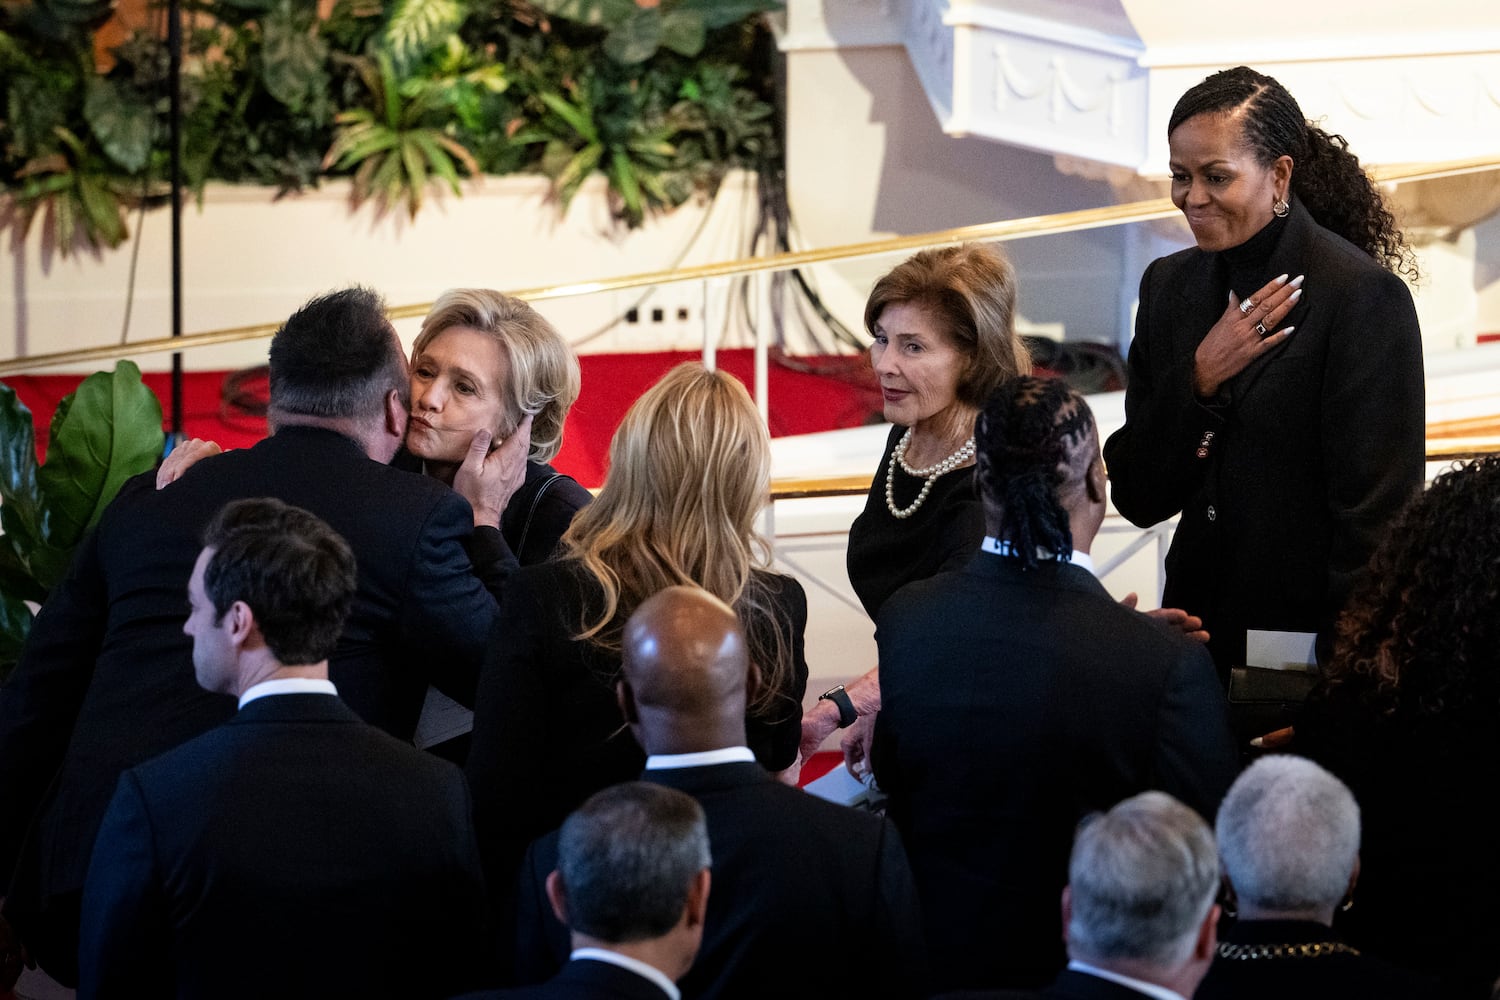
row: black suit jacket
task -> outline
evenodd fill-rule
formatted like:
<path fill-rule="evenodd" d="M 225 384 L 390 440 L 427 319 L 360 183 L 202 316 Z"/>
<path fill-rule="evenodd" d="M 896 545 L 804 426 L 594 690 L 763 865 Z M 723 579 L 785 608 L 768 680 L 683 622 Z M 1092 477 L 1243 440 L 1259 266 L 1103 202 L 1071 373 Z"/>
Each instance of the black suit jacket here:
<path fill-rule="evenodd" d="M 506 588 L 493 642 L 482 673 L 466 772 L 473 790 L 486 874 L 501 900 L 530 841 L 555 828 L 592 793 L 611 784 L 634 779 L 645 765 L 645 756 L 626 724 L 614 693 L 620 670 L 619 657 L 589 642 L 576 639 L 587 607 L 592 614 L 600 599 L 598 585 L 570 560 L 520 568 Z M 791 653 L 793 670 L 773 718 L 747 718 L 748 744 L 767 769 L 781 770 L 795 762 L 800 735 L 801 706 L 808 675 L 803 643 L 807 614 L 806 595 L 795 578 L 759 571 L 755 575 L 775 607 L 784 645 Z"/>
<path fill-rule="evenodd" d="M 610 963 L 588 959 L 569 960 L 556 976 L 542 984 L 503 990 L 476 992 L 459 997 L 455 1000 L 666 1000 L 667 994 L 654 983 L 630 970 Z"/>
<path fill-rule="evenodd" d="M 1280 325 L 1296 327 L 1290 338 L 1258 357 L 1205 405 L 1192 388 L 1193 353 L 1228 304 L 1228 268 L 1222 256 L 1191 248 L 1153 262 L 1142 278 L 1125 401 L 1126 422 L 1103 446 L 1115 507 L 1136 525 L 1149 526 L 1181 513 L 1167 560 L 1164 605 L 1200 614 L 1212 636 L 1211 650 L 1222 671 L 1245 660 L 1245 629 L 1327 631 L 1392 516 L 1420 489 L 1424 476 L 1425 390 L 1421 336 L 1411 296 L 1404 282 L 1346 241 L 1317 225 L 1296 200 L 1282 233 L 1242 298 L 1279 274 L 1305 274 L 1304 295 Z"/>
<path fill-rule="evenodd" d="M 647 770 L 640 778 L 683 791 L 698 800 L 706 814 L 712 857 L 712 881 L 702 946 L 690 972 L 679 981 L 685 998 L 736 998 L 925 997 L 926 962 L 915 890 L 899 836 L 889 820 L 817 798 L 779 782 L 755 763 L 729 763 L 692 768 Z M 551 974 L 568 955 L 566 931 L 552 914 L 543 886 L 556 861 L 556 833 L 534 843 L 522 868 L 518 898 L 517 971 L 522 982 L 538 981 Z"/>
<path fill-rule="evenodd" d="M 477 673 L 497 605 L 472 572 L 465 546 L 473 531 L 472 512 L 463 498 L 433 479 L 385 467 L 369 459 L 352 440 L 331 431 L 290 426 L 248 448 L 203 460 L 167 489 L 156 491 L 153 472 L 129 480 L 78 549 L 69 573 L 41 607 L 19 665 L 0 694 L 0 873 L 18 872 L 5 910 L 55 977 L 68 981 L 76 942 L 76 915 L 62 914 L 58 950 L 48 949 L 38 911 L 50 897 L 75 896 L 82 886 L 95 833 L 120 773 L 225 721 L 234 711 L 234 699 L 202 691 L 194 679 L 190 640 L 181 632 L 186 616 L 186 587 L 207 523 L 228 500 L 271 495 L 320 515 L 348 541 L 358 560 L 359 586 L 345 632 L 331 661 L 331 675 L 345 702 L 363 718 L 403 739 L 410 739 L 430 680 L 464 704 L 473 704 Z M 18 865 L 23 835 L 35 818 L 25 859 Z"/>
<path fill-rule="evenodd" d="M 1018 559 L 979 552 L 965 569 L 909 584 L 886 602 L 876 628 L 882 701 L 872 748 L 872 767 L 911 860 L 921 898 L 937 987 L 1041 986 L 1065 964 L 1058 907 L 1075 826 L 1082 817 L 1145 789 L 1168 791 L 1210 819 L 1238 768 L 1223 694 L 1204 648 L 1115 601 L 1087 569 L 1050 561 L 1026 571 Z"/>
<path fill-rule="evenodd" d="M 485 902 L 465 783 L 459 770 L 364 723 L 330 694 L 288 694 L 259 697 L 222 726 L 123 774 L 101 827 L 85 887 L 79 997 L 158 995 L 188 997 L 442 997 L 483 985 L 490 953 L 484 928 Z"/>

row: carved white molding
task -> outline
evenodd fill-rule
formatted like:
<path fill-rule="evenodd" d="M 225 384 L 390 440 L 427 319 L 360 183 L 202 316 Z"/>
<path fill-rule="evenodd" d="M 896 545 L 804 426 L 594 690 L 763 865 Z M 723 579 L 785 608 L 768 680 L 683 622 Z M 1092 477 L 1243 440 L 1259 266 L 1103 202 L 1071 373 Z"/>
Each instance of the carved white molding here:
<path fill-rule="evenodd" d="M 776 21 L 778 46 L 782 52 L 846 49 L 900 45 L 903 41 L 898 0 L 788 0 L 782 16 Z"/>
<path fill-rule="evenodd" d="M 1124 73 L 1117 70 L 1108 72 L 1101 85 L 1092 89 L 1076 79 L 1065 56 L 1058 54 L 1048 59 L 1045 72 L 1030 76 L 1009 57 L 1009 44 L 1002 42 L 994 46 L 995 66 L 994 111 L 1005 112 L 1014 98 L 1024 102 L 1047 99 L 1050 121 L 1062 125 L 1066 108 L 1088 115 L 1104 108 L 1109 134 L 1118 135 L 1122 121 Z"/>

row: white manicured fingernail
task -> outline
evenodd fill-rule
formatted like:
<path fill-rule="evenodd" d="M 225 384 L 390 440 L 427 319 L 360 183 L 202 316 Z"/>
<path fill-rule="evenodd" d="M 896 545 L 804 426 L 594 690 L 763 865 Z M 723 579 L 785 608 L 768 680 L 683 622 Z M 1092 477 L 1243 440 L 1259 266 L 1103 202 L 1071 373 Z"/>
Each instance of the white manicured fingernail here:
<path fill-rule="evenodd" d="M 1304 282 L 1305 275 L 1299 275 L 1288 283 L 1293 287 L 1298 287 Z"/>
<path fill-rule="evenodd" d="M 1286 284 L 1288 281 L 1289 274 L 1283 274 L 1278 277 L 1274 280 L 1278 284 Z"/>
<path fill-rule="evenodd" d="M 1296 328 L 1294 327 L 1287 327 L 1281 332 L 1286 335 L 1290 336 Z"/>
<path fill-rule="evenodd" d="M 1290 304 L 1298 300 L 1302 293 L 1302 289 L 1298 287 L 1288 298 L 1286 303 Z"/>

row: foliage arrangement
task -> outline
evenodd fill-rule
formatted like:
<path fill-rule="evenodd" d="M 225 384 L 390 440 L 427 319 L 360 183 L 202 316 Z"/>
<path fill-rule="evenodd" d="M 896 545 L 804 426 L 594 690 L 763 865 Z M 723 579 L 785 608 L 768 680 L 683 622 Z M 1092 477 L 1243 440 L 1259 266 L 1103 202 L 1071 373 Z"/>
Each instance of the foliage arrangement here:
<path fill-rule="evenodd" d="M 33 616 L 29 602 L 39 604 L 65 573 L 75 547 L 129 477 L 152 468 L 163 449 L 162 411 L 156 395 L 142 383 L 139 369 L 130 361 L 119 361 L 113 371 L 92 374 L 58 404 L 51 421 L 45 463 L 38 464 L 31 414 L 10 387 L 0 384 L 0 548 L 0 682 L 6 678 L 18 657 Z"/>
<path fill-rule="evenodd" d="M 272 185 L 285 192 L 316 186 L 323 177 L 350 176 L 355 203 L 372 202 L 377 210 L 417 212 L 430 185 L 442 184 L 458 194 L 463 175 L 539 172 L 550 177 L 562 208 L 593 172 L 606 175 L 616 216 L 629 225 L 714 187 L 731 167 L 759 168 L 779 155 L 771 106 L 770 47 L 762 15 L 782 5 L 776 0 L 336 0 L 325 15 L 305 0 L 184 0 L 180 163 L 186 185 L 200 194 L 209 180 Z M 50 243 L 64 253 L 79 246 L 113 247 L 125 239 L 127 210 L 165 199 L 170 131 L 165 0 L 149 0 L 154 30 L 136 29 L 117 45 L 103 46 L 121 0 L 0 0 L 0 222 L 20 238 L 40 219 Z"/>

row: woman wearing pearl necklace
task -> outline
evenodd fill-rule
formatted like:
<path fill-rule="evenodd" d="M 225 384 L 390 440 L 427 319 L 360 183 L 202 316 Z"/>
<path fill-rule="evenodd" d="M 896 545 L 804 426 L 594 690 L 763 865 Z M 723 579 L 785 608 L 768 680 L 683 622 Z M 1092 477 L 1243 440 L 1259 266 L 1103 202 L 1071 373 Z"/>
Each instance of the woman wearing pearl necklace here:
<path fill-rule="evenodd" d="M 884 417 L 894 425 L 863 511 L 850 527 L 847 562 L 850 583 L 873 621 L 886 598 L 907 583 L 965 564 L 984 538 L 983 514 L 973 486 L 975 415 L 991 391 L 1007 377 L 1031 371 L 1030 356 L 1014 328 L 1016 277 L 1011 263 L 994 247 L 982 243 L 921 251 L 878 280 L 865 306 L 865 326 L 872 337 L 871 360 L 881 389 Z M 842 743 L 848 765 L 857 775 L 866 772 L 869 732 L 880 703 L 877 671 L 872 669 L 856 681 L 830 690 L 803 718 L 802 759 L 806 760 L 835 729 L 852 726 Z"/>

